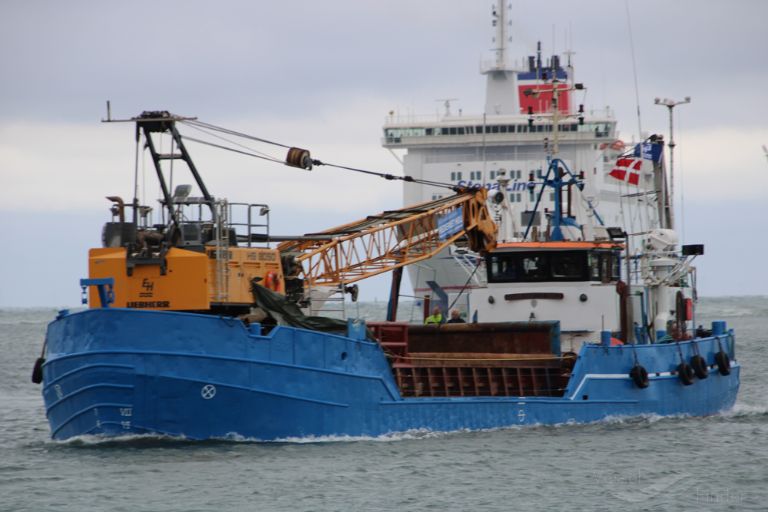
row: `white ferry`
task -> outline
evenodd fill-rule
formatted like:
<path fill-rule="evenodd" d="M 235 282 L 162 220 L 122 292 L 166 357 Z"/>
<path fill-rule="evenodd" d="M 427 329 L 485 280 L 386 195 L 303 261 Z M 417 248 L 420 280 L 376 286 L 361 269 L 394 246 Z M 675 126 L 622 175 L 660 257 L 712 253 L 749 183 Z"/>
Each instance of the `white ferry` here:
<path fill-rule="evenodd" d="M 661 182 L 652 165 L 616 171 L 617 157 L 632 147 L 621 140 L 611 108 L 589 109 L 583 103 L 585 85 L 574 82 L 573 52 L 544 57 L 539 43 L 536 55 L 527 57 L 523 65 L 511 63 L 511 27 L 509 7 L 499 0 L 492 11 L 494 55 L 492 60 L 482 63 L 481 72 L 486 78 L 486 100 L 483 112 L 468 115 L 461 110 L 452 110 L 451 100 L 446 100 L 443 115 L 427 116 L 402 115 L 393 111 L 386 119 L 382 143 L 402 161 L 405 175 L 421 180 L 472 187 L 481 186 L 489 190 L 499 230 L 499 243 L 547 240 L 550 232 L 548 214 L 558 207 L 585 230 L 572 230 L 567 239 L 577 241 L 595 238 L 590 228 L 619 227 L 629 233 L 647 233 L 654 229 L 671 227 L 665 183 Z M 486 272 L 474 270 L 481 260 L 461 246 L 454 246 L 429 261 L 407 267 L 416 298 L 433 294 L 435 282 L 449 294 L 486 286 Z M 547 170 L 546 157 L 554 152 L 574 174 L 582 176 L 583 189 L 563 193 L 562 204 L 555 205 L 555 193 L 542 182 Z M 426 184 L 404 183 L 403 204 L 408 205 L 438 199 L 451 193 L 447 188 Z M 468 305 L 459 299 L 457 305 L 466 309 Z M 632 248 L 640 244 L 630 240 Z"/>

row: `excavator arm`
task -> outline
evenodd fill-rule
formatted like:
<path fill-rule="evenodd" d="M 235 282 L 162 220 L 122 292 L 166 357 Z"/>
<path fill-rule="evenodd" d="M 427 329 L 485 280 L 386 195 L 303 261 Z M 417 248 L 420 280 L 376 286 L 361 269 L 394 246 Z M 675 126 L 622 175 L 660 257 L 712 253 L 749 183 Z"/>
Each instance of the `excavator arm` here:
<path fill-rule="evenodd" d="M 452 196 L 396 210 L 388 211 L 318 233 L 306 235 L 301 240 L 284 242 L 278 246 L 279 253 L 292 259 L 294 268 L 293 277 L 302 279 L 305 287 L 348 284 L 430 258 L 449 245 L 465 241 L 471 250 L 482 253 L 495 248 L 497 227 L 486 206 L 487 191 L 483 189 L 464 190 Z"/>

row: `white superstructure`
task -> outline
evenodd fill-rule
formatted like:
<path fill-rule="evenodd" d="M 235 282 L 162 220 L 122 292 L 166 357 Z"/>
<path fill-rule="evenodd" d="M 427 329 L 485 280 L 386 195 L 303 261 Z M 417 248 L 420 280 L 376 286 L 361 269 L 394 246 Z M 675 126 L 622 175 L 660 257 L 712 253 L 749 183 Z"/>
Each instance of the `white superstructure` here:
<path fill-rule="evenodd" d="M 538 214 L 533 212 L 547 167 L 546 156 L 552 153 L 553 112 L 557 111 L 558 155 L 575 174 L 583 174 L 584 189 L 567 194 L 562 205 L 579 223 L 588 226 L 618 226 L 634 234 L 659 226 L 658 209 L 648 201 L 656 201 L 653 170 L 643 168 L 634 183 L 608 175 L 626 146 L 619 139 L 611 109 L 589 110 L 578 104 L 583 86 L 572 82 L 573 70 L 568 51 L 565 66 L 557 55 L 542 59 L 540 45 L 536 56 L 529 56 L 523 69 L 510 64 L 509 13 L 503 2 L 498 2 L 492 13 L 495 46 L 493 58 L 480 66 L 486 78 L 486 102 L 484 112 L 472 115 L 452 111 L 449 99 L 442 116 L 405 116 L 392 112 L 385 120 L 383 146 L 394 151 L 403 151 L 404 174 L 417 179 L 463 186 L 485 186 L 499 202 L 496 206 L 499 220 L 508 219 L 500 228 L 500 241 L 519 241 L 525 229 L 531 227 L 533 237 L 546 238 L 548 231 L 546 212 L 554 210 L 554 194 L 548 188 L 542 196 Z M 468 286 L 484 286 L 484 272 L 472 274 L 473 258 L 460 248 L 452 248 L 423 265 L 408 268 L 416 296 L 431 293 L 426 281 L 435 281 L 450 293 Z M 424 184 L 405 183 L 403 201 L 406 206 L 452 194 L 448 188 Z M 552 78 L 557 79 L 558 95 L 553 95 Z M 506 188 L 502 203 L 496 191 Z M 644 208 L 630 208 L 641 203 Z"/>

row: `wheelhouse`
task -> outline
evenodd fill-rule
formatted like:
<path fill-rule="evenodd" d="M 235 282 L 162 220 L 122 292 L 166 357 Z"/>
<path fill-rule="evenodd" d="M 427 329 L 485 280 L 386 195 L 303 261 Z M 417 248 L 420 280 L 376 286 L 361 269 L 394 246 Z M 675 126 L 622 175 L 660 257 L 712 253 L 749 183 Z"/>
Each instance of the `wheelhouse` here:
<path fill-rule="evenodd" d="M 500 244 L 499 248 L 486 256 L 486 266 L 489 283 L 577 282 L 617 282 L 620 278 L 621 245 L 605 243 L 564 242 L 552 243 L 536 243 Z"/>

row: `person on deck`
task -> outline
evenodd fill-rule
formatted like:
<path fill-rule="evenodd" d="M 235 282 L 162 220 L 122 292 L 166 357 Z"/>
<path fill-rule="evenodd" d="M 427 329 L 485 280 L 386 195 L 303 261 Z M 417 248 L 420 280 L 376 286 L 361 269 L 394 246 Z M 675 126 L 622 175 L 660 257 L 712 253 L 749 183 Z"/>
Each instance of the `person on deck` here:
<path fill-rule="evenodd" d="M 438 305 L 433 308 L 433 314 L 427 317 L 424 322 L 425 325 L 434 324 L 438 325 L 442 323 L 443 319 L 441 311 Z"/>
<path fill-rule="evenodd" d="M 450 319 L 446 322 L 449 323 L 466 323 L 465 320 L 461 318 L 459 310 L 455 309 L 452 309 L 450 313 Z"/>

